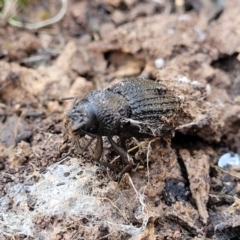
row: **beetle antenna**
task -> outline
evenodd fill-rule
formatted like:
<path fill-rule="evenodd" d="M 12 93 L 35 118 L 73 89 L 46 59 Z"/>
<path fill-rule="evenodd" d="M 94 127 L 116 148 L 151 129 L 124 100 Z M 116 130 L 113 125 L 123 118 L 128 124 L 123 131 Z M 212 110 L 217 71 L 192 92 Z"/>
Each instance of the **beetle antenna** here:
<path fill-rule="evenodd" d="M 74 139 L 71 141 L 71 144 L 69 148 L 68 152 L 58 159 L 57 161 L 60 163 L 68 157 L 69 157 L 76 143 Z"/>
<path fill-rule="evenodd" d="M 63 101 L 76 99 L 78 97 L 67 97 L 65 98 L 60 98 L 59 101 L 63 102 Z"/>
<path fill-rule="evenodd" d="M 72 105 L 72 109 L 74 106 L 74 104 L 75 106 L 78 99 L 78 97 L 75 97 Z"/>
<path fill-rule="evenodd" d="M 89 141 L 82 151 L 83 153 L 86 149 L 87 151 L 87 149 L 96 137 L 92 137 L 91 141 L 90 139 Z"/>
<path fill-rule="evenodd" d="M 73 103 L 71 108 L 73 108 L 76 103 L 78 99 L 78 98 L 76 95 L 75 97 L 71 97 L 61 98 L 58 100 L 61 102 L 69 100 L 73 100 Z"/>

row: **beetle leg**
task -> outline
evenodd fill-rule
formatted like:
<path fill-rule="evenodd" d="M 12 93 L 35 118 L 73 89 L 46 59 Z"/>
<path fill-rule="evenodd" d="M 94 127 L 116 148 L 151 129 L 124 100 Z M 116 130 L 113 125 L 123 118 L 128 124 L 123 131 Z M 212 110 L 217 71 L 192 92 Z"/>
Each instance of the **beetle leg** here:
<path fill-rule="evenodd" d="M 133 165 L 133 161 L 130 160 L 132 160 L 129 156 L 126 150 L 125 150 L 121 147 L 116 144 L 111 137 L 108 137 L 109 142 L 110 142 L 117 154 L 118 154 L 122 157 L 121 158 L 126 165 L 123 169 L 119 174 L 117 178 L 118 178 L 118 184 L 121 180 L 123 175 L 131 170 L 131 169 Z M 123 139 L 126 140 L 123 138 L 121 139 L 120 137 L 121 144 L 124 144 L 125 146 L 125 141 L 123 143 Z"/>
<path fill-rule="evenodd" d="M 124 174 L 129 172 L 131 170 L 132 166 L 133 165 L 129 164 L 128 165 L 124 167 L 124 168 L 118 175 L 117 180 L 118 178 L 118 182 L 119 184 Z"/>
<path fill-rule="evenodd" d="M 100 159 L 102 155 L 103 149 L 103 144 L 102 137 L 100 136 L 97 137 L 96 150 L 94 154 L 94 160 L 98 162 L 99 162 Z"/>
<path fill-rule="evenodd" d="M 108 137 L 108 139 L 112 146 L 116 152 L 116 153 L 120 155 L 124 163 L 127 165 L 131 164 L 132 165 L 133 163 L 126 150 L 125 150 L 121 147 L 116 144 L 111 137 Z"/>
<path fill-rule="evenodd" d="M 69 156 L 70 156 L 71 153 L 75 144 L 75 139 L 73 139 L 69 148 L 68 152 L 66 154 L 62 154 L 64 155 L 57 160 L 60 161 L 61 161 Z"/>
<path fill-rule="evenodd" d="M 126 162 L 125 160 L 123 160 L 125 164 L 126 164 L 129 164 L 129 156 L 127 152 L 126 142 L 126 138 L 121 136 L 120 137 L 120 144 L 123 151 L 124 149 L 127 155 L 127 162 L 127 163 Z M 121 154 L 120 156 L 122 157 Z M 133 165 L 133 160 L 132 163 Z"/>
<path fill-rule="evenodd" d="M 83 153 L 83 152 L 87 150 L 87 149 L 96 137 L 92 137 L 92 139 L 90 139 L 90 140 L 87 144 L 83 149 L 81 152 Z"/>
<path fill-rule="evenodd" d="M 82 153 L 79 142 L 77 139 L 74 139 L 75 143 L 74 141 L 74 144 L 76 148 L 76 150 L 79 155 L 83 154 Z"/>
<path fill-rule="evenodd" d="M 94 161 L 95 161 L 112 170 L 116 170 L 116 166 L 112 165 L 111 164 L 106 162 L 100 161 L 101 155 L 102 157 L 103 147 L 103 143 L 102 138 L 101 136 L 97 136 L 96 151 L 94 155 Z"/>
<path fill-rule="evenodd" d="M 125 151 L 126 149 L 126 141 L 125 143 L 126 139 L 124 137 L 120 137 L 121 148 L 122 147 Z"/>

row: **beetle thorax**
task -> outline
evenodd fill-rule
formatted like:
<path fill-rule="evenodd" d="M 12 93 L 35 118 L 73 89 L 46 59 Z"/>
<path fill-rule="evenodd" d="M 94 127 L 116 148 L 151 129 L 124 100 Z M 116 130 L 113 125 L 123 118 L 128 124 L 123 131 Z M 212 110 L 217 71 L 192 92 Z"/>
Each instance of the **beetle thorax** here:
<path fill-rule="evenodd" d="M 131 114 L 131 110 L 128 102 L 125 98 L 118 94 L 110 92 L 110 91 L 105 90 L 103 91 L 93 91 L 88 94 L 85 98 L 86 99 L 90 102 L 93 109 L 97 117 L 99 125 L 98 134 L 99 135 L 103 136 L 107 136 L 118 135 L 119 133 L 120 126 L 120 122 L 122 118 L 129 117 Z"/>

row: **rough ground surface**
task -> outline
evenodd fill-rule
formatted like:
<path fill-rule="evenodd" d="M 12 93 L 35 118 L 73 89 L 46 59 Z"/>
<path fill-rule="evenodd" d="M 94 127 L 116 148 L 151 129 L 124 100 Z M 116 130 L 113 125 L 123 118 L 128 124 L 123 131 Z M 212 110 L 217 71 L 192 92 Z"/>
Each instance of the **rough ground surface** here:
<path fill-rule="evenodd" d="M 1 21 L 0 36 L 0 239 L 151 239 L 240 239 L 240 180 L 239 168 L 219 169 L 216 164 L 221 155 L 230 151 L 240 154 L 240 6 L 238 0 L 227 1 L 221 16 L 206 25 L 202 24 L 202 18 L 193 11 L 188 11 L 183 14 L 169 13 L 167 3 L 158 3 L 154 1 L 120 0 L 109 0 L 87 1 L 69 1 L 67 13 L 60 22 L 49 27 L 32 32 L 22 29 L 17 29 Z M 129 152 L 139 167 L 123 178 L 120 184 L 113 181 L 114 173 L 90 161 L 94 148 L 94 144 L 81 156 L 77 156 L 75 152 L 62 161 L 58 160 L 69 150 L 70 143 L 64 143 L 63 113 L 71 107 L 71 101 L 60 102 L 62 97 L 83 96 L 92 89 L 102 89 L 125 78 L 136 76 L 146 77 L 160 81 L 174 91 L 182 100 L 183 117 L 179 119 L 179 126 L 170 142 L 163 139 L 148 140 L 134 139 L 128 142 L 128 148 L 139 147 Z M 18 14 L 19 19 L 35 22 L 54 15 L 60 8 L 52 3 L 48 6 L 45 1 L 34 1 L 33 5 L 29 7 L 34 13 L 26 9 Z M 110 147 L 109 143 L 105 140 L 103 160 L 111 162 L 117 156 Z M 82 147 L 88 141 L 84 139 L 80 143 Z"/>

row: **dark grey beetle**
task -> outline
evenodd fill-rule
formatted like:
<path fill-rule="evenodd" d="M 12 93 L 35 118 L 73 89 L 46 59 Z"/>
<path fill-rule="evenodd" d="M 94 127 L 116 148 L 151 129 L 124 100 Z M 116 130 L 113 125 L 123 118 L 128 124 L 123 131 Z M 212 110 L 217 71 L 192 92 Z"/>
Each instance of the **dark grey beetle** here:
<path fill-rule="evenodd" d="M 117 84 L 105 90 L 97 90 L 89 92 L 85 97 L 80 100 L 75 100 L 71 109 L 65 113 L 65 126 L 68 134 L 76 139 L 88 135 L 93 137 L 85 149 L 89 146 L 94 138 L 97 138 L 96 151 L 94 155 L 94 160 L 99 161 L 102 155 L 103 147 L 102 136 L 107 136 L 109 141 L 114 149 L 116 153 L 120 155 L 126 166 L 121 173 L 127 172 L 132 166 L 132 164 L 126 150 L 125 139 L 130 137 L 143 138 L 147 138 L 159 136 L 164 138 L 173 134 L 177 120 L 180 107 L 180 101 L 168 88 L 159 82 L 140 78 L 131 78 Z M 120 140 L 121 146 L 115 143 L 112 138 L 115 135 L 119 136 Z M 100 163 L 112 169 L 117 167 L 105 162 Z"/>

